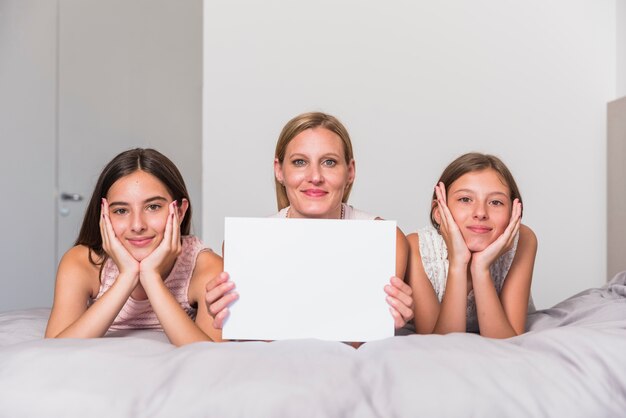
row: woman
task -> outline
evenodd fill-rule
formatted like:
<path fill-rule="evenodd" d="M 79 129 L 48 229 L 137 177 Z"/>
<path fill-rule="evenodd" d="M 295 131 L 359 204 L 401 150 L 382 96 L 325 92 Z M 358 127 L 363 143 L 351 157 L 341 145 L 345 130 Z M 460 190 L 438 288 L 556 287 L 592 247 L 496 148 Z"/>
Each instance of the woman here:
<path fill-rule="evenodd" d="M 272 217 L 335 219 L 381 219 L 350 207 L 347 203 L 355 176 L 355 165 L 352 146 L 347 130 L 335 117 L 319 112 L 313 112 L 298 115 L 287 123 L 280 134 L 276 147 L 274 165 L 277 203 L 279 212 Z M 412 290 L 402 279 L 405 273 L 408 253 L 408 245 L 403 233 L 397 228 L 396 247 L 396 274 L 385 288 L 387 299 L 396 329 L 403 327 L 413 316 L 413 308 Z M 239 297 L 227 273 L 223 272 L 206 285 L 206 301 L 209 312 L 214 318 L 214 327 L 221 329 L 228 314 L 228 306 Z"/>

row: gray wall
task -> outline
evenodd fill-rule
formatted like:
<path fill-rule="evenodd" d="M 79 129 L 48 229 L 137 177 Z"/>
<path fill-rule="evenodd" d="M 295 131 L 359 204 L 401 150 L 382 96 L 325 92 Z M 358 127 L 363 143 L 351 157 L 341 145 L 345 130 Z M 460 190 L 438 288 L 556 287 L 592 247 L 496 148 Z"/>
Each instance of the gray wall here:
<path fill-rule="evenodd" d="M 193 224 L 195 231 L 202 230 L 201 108 L 202 100 L 202 0 L 41 0 L 0 0 L 0 136 L 2 147 L 0 155 L 0 180 L 5 199 L 1 208 L 0 261 L 3 271 L 0 281 L 0 311 L 27 307 L 51 306 L 56 266 L 55 246 L 65 247 L 75 239 L 83 208 L 73 207 L 78 216 L 73 224 L 66 218 L 57 218 L 57 195 L 60 190 L 79 193 L 88 198 L 101 169 L 112 156 L 125 149 L 137 146 L 152 146 L 162 151 L 177 163 L 187 183 L 196 213 Z M 59 237 L 66 231 L 71 231 L 68 238 Z"/>
<path fill-rule="evenodd" d="M 405 233 L 427 224 L 430 197 L 436 179 L 448 162 L 462 153 L 474 150 L 499 154 L 514 172 L 524 198 L 524 221 L 538 234 L 539 246 L 533 286 L 534 299 L 539 307 L 549 306 L 585 288 L 602 285 L 606 279 L 606 103 L 616 98 L 616 4 L 614 0 L 496 1 L 393 2 L 329 1 L 310 2 L 281 0 L 268 2 L 240 1 L 205 3 L 205 70 L 204 134 L 205 226 L 203 236 L 215 249 L 221 246 L 224 216 L 263 216 L 275 212 L 272 165 L 274 144 L 281 128 L 289 118 L 304 111 L 321 110 L 337 115 L 347 126 L 355 144 L 357 178 L 350 202 L 361 209 L 398 221 Z"/>
<path fill-rule="evenodd" d="M 174 0 L 61 0 L 59 13 L 58 162 L 58 184 L 61 191 L 78 193 L 88 198 L 102 167 L 120 151 L 133 147 L 153 147 L 164 153 L 177 164 L 188 186 L 194 211 L 201 215 L 201 170 L 202 0 L 190 0 L 180 3 Z M 75 242 L 86 204 L 64 203 L 70 214 L 58 219 L 58 254 L 62 254 Z M 201 216 L 194 216 L 191 224 L 195 231 L 201 232 Z"/>
<path fill-rule="evenodd" d="M 50 306 L 56 266 L 54 250 L 56 213 L 54 196 L 55 188 L 56 91 L 56 34 L 57 24 L 56 1 L 0 0 L 0 141 L 2 149 L 0 153 L 0 186 L 5 200 L 0 206 L 0 218 L 2 222 L 0 237 L 0 263 L 2 270 L 0 281 L 0 311 L 25 306 Z"/>
<path fill-rule="evenodd" d="M 607 271 L 609 277 L 626 268 L 626 0 L 617 0 L 617 60 L 617 96 L 621 98 L 608 104 L 608 178 L 607 197 L 608 235 L 607 239 L 608 245 Z"/>
<path fill-rule="evenodd" d="M 607 270 L 610 277 L 626 269 L 626 138 L 626 96 L 608 104 L 608 182 L 607 211 L 608 223 L 608 247 Z"/>
<path fill-rule="evenodd" d="M 525 198 L 525 221 L 539 234 L 540 246 L 533 291 L 540 306 L 546 306 L 582 288 L 602 283 L 606 271 L 605 102 L 626 95 L 626 0 L 600 0 L 505 2 L 488 1 L 398 2 L 393 5 L 358 1 L 310 3 L 280 0 L 267 3 L 247 1 L 205 2 L 206 67 L 203 166 L 204 191 L 194 170 L 186 178 L 196 197 L 203 191 L 204 211 L 198 210 L 196 220 L 203 218 L 202 234 L 215 249 L 221 245 L 224 215 L 267 215 L 275 210 L 271 164 L 274 142 L 282 125 L 294 114 L 315 108 L 337 114 L 349 127 L 356 146 L 358 177 L 351 203 L 400 222 L 406 233 L 425 224 L 430 188 L 444 165 L 457 154 L 474 149 L 500 154 L 516 174 Z M 1 290 L 0 310 L 32 306 L 50 306 L 55 267 L 55 160 L 57 84 L 57 0 L 0 0 L 0 184 L 7 200 L 0 210 L 4 223 L 0 237 Z M 198 154 L 200 146 L 181 145 Z M 198 9 L 200 0 L 187 3 Z"/>
<path fill-rule="evenodd" d="M 617 48 L 617 92 L 616 97 L 626 97 L 626 0 L 616 0 L 617 20 Z"/>

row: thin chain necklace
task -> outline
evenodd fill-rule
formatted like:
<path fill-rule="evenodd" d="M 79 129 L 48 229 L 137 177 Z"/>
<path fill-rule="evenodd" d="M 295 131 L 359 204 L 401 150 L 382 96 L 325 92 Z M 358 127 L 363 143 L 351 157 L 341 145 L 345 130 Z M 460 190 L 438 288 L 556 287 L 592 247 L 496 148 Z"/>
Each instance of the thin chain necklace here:
<path fill-rule="evenodd" d="M 345 211 L 344 206 L 345 205 L 341 204 L 341 210 L 340 219 L 345 219 Z M 287 207 L 286 216 L 284 217 L 288 218 L 290 217 L 289 215 L 290 207 L 291 206 Z"/>

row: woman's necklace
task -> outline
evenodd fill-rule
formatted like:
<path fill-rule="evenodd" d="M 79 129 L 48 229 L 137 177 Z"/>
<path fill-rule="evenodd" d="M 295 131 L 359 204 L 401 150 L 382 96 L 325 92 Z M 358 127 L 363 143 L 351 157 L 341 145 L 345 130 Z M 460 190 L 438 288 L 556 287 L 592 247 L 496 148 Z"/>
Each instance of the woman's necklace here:
<path fill-rule="evenodd" d="M 341 208 L 340 219 L 345 219 L 345 211 L 344 204 L 341 204 Z M 291 207 L 287 207 L 286 215 L 285 216 L 286 218 L 290 218 L 289 214 L 290 208 Z"/>

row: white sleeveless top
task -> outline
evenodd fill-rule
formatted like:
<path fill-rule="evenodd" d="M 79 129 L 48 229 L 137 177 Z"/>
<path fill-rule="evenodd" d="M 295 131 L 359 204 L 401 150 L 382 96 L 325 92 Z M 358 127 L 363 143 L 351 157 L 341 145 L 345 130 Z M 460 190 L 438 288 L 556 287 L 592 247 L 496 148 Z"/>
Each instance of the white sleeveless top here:
<path fill-rule="evenodd" d="M 440 303 L 441 302 L 445 291 L 449 265 L 447 249 L 445 242 L 442 237 L 434 227 L 431 226 L 418 230 L 420 252 L 424 269 L 434 289 Z M 498 295 L 500 295 L 503 285 L 515 255 L 519 238 L 519 232 L 515 238 L 512 248 L 501 256 L 491 265 L 490 270 L 491 277 Z M 474 292 L 472 288 L 468 294 L 466 317 L 467 322 L 466 326 L 467 332 L 478 332 L 479 328 L 478 324 Z M 532 312 L 536 310 L 531 296 L 529 299 L 528 313 Z"/>
<path fill-rule="evenodd" d="M 342 206 L 344 217 L 343 219 L 350 220 L 375 220 L 377 217 L 353 208 L 353 207 L 342 202 Z M 273 218 L 286 218 L 290 206 L 284 208 L 277 213 L 269 217 Z"/>

